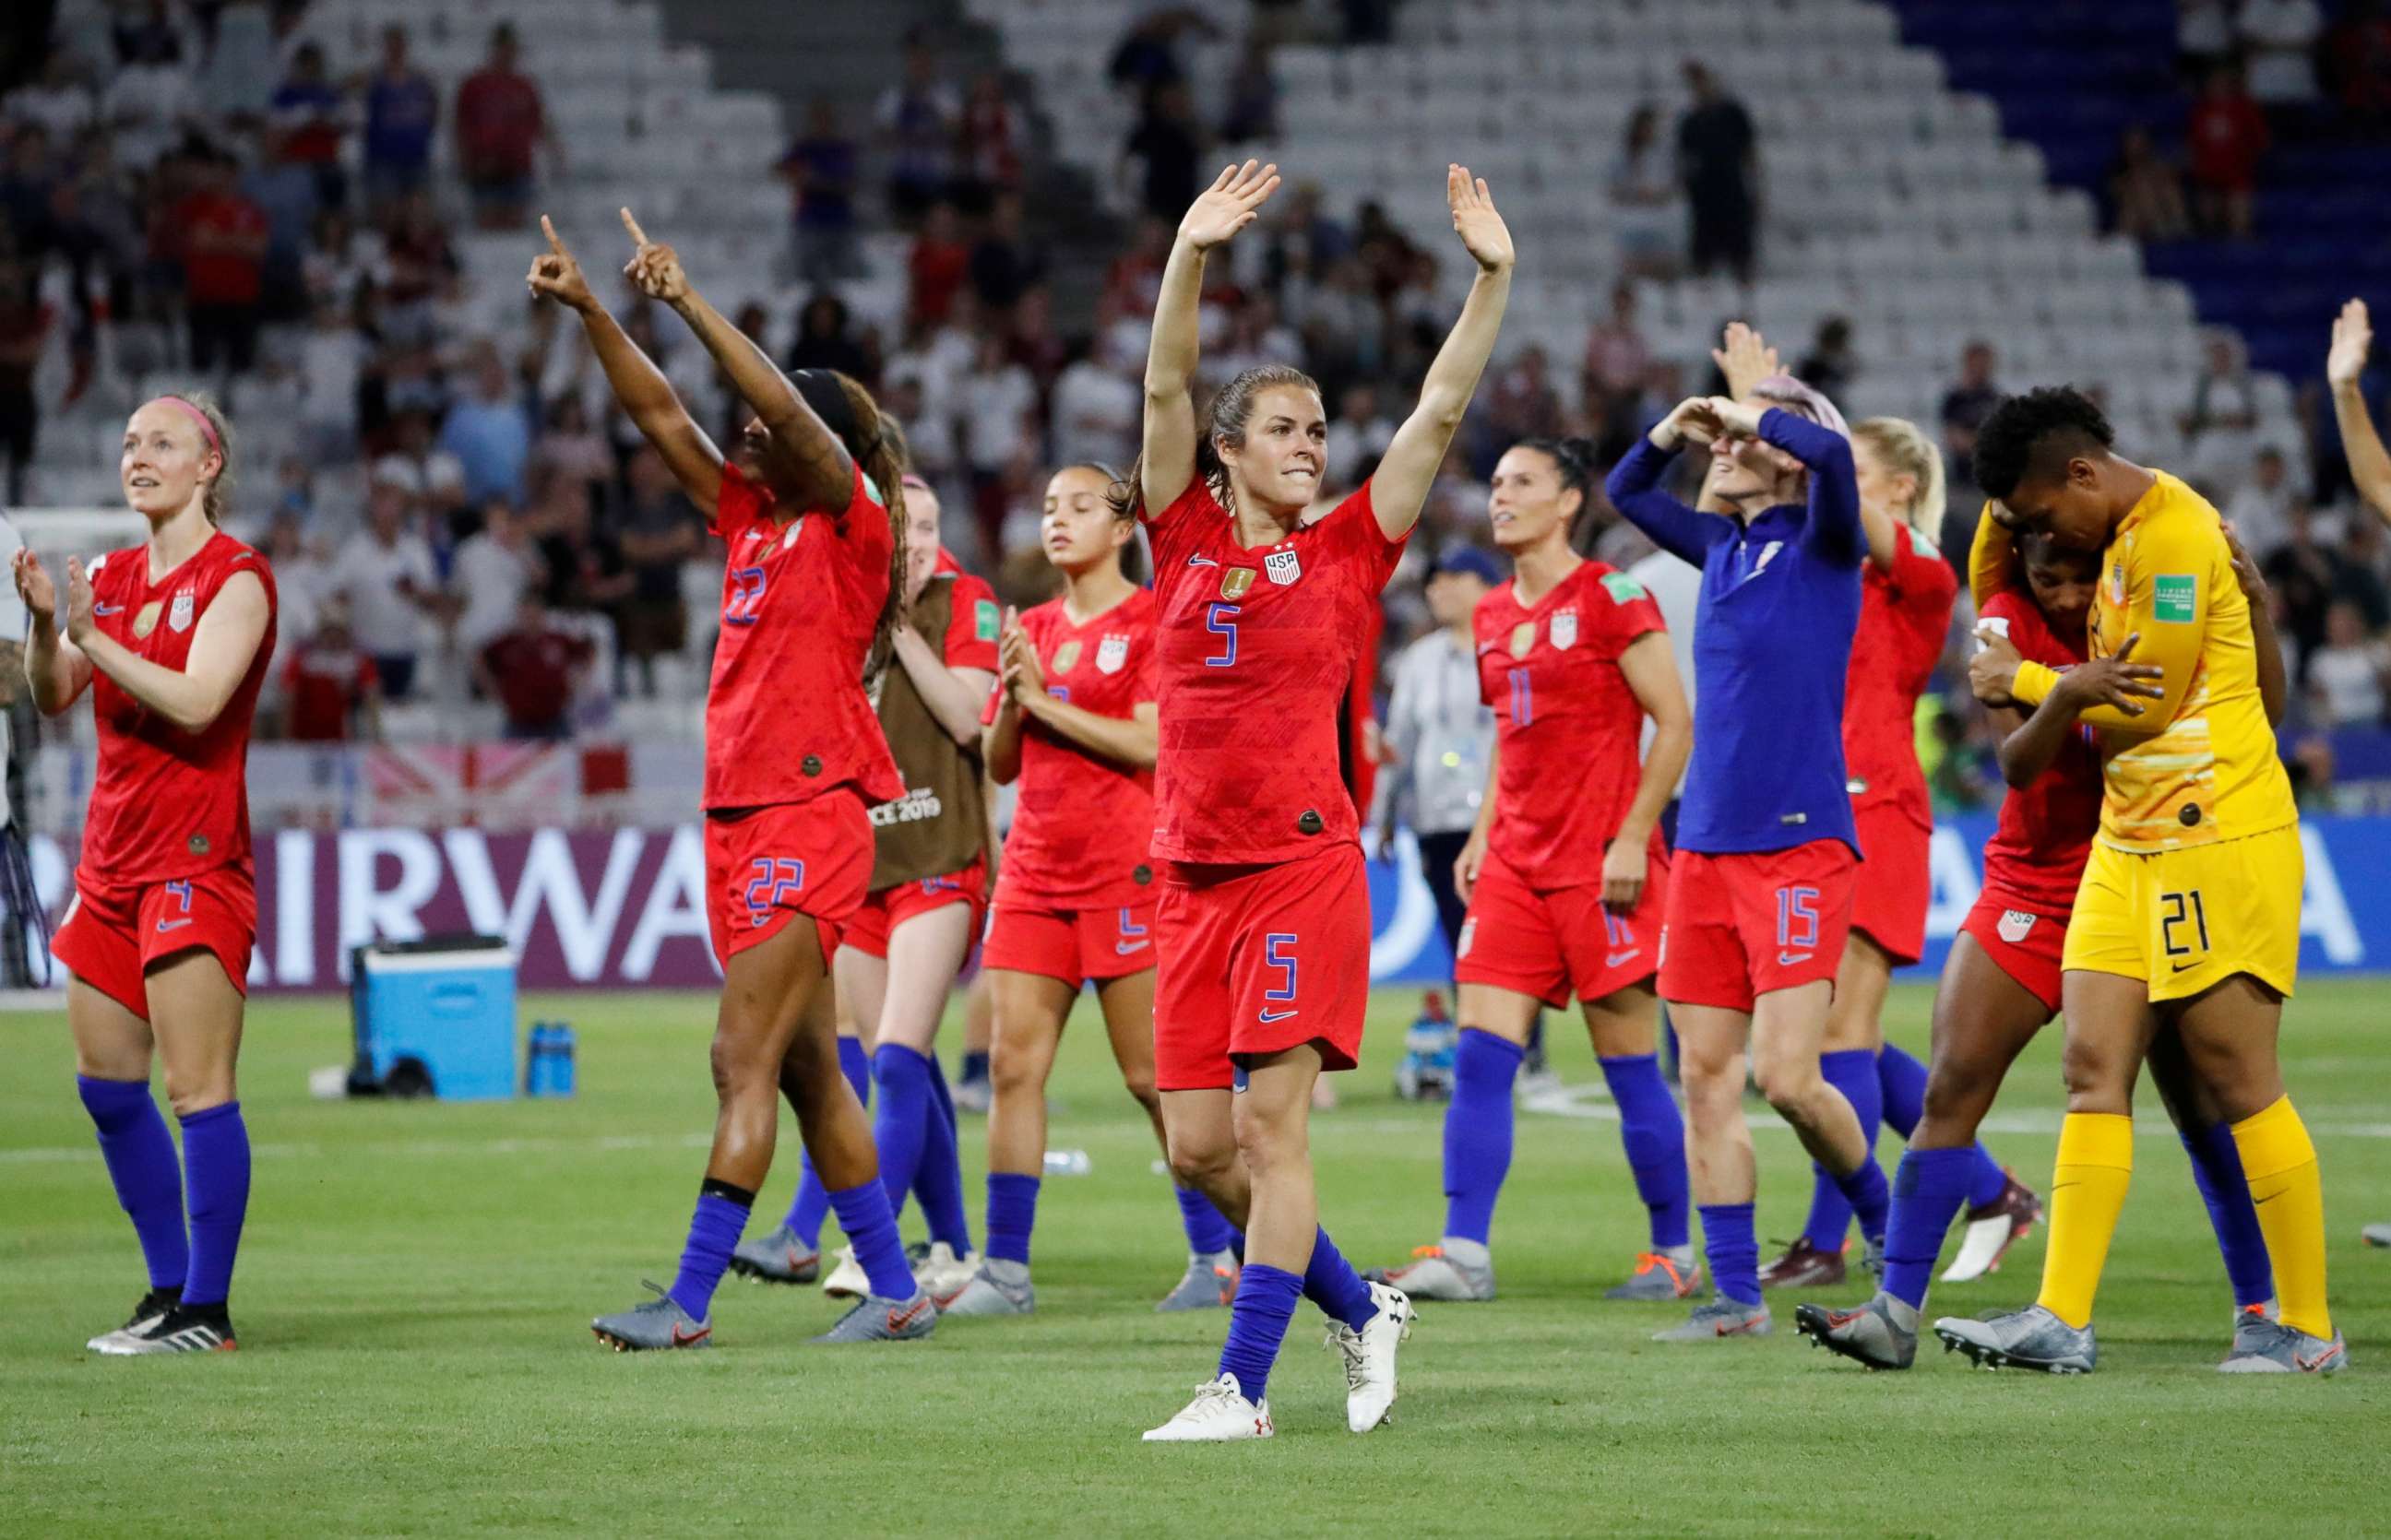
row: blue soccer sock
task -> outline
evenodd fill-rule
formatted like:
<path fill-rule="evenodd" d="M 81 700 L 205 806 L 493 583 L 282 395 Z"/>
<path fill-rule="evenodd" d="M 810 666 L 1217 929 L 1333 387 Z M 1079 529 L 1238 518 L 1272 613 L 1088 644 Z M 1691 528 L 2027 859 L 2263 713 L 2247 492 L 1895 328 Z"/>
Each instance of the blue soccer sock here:
<path fill-rule="evenodd" d="M 2220 1122 L 2197 1132 L 2178 1131 L 2191 1161 L 2194 1180 L 2206 1205 L 2238 1308 L 2260 1304 L 2275 1296 L 2271 1262 L 2229 1123 Z"/>
<path fill-rule="evenodd" d="M 1928 1078 L 1927 1067 L 1899 1046 L 1887 1043 L 1879 1052 L 1877 1063 L 1883 1124 L 1893 1128 L 1906 1142 L 1911 1140 L 1921 1119 Z M 2008 1186 L 2009 1175 L 1980 1140 L 1972 1146 L 1967 1202 L 1980 1208 L 1997 1200 Z"/>
<path fill-rule="evenodd" d="M 1030 1240 L 1041 1180 L 1040 1176 L 990 1171 L 987 1178 L 987 1258 L 1012 1261 L 1027 1265 L 1030 1259 Z"/>
<path fill-rule="evenodd" d="M 1243 1268 L 1233 1302 L 1229 1329 L 1219 1360 L 1218 1372 L 1234 1375 L 1246 1397 L 1258 1405 L 1266 1397 L 1270 1373 L 1290 1323 L 1297 1302 L 1306 1292 L 1302 1280 L 1284 1270 L 1256 1263 Z"/>
<path fill-rule="evenodd" d="M 912 1187 L 921 1206 L 932 1242 L 947 1242 L 959 1259 L 972 1251 L 960 1163 L 958 1124 L 950 1092 L 937 1056 L 926 1056 L 931 1103 L 925 1123 L 923 1155 Z"/>
<path fill-rule="evenodd" d="M 848 1238 L 859 1265 L 865 1270 L 872 1295 L 899 1301 L 912 1299 L 916 1289 L 897 1228 L 895 1213 L 885 1183 L 868 1182 L 856 1187 L 829 1193 L 830 1203 Z"/>
<path fill-rule="evenodd" d="M 1838 1188 L 1854 1211 L 1863 1240 L 1881 1242 L 1885 1236 L 1890 1208 L 1889 1182 L 1872 1153 L 1856 1171 L 1837 1179 Z"/>
<path fill-rule="evenodd" d="M 990 1075 L 990 1056 L 987 1051 L 966 1051 L 963 1057 L 960 1078 L 964 1084 L 988 1080 Z"/>
<path fill-rule="evenodd" d="M 882 1180 L 892 1214 L 900 1213 L 922 1162 L 927 1132 L 926 1123 L 933 1114 L 928 1059 L 917 1050 L 893 1044 L 882 1044 L 872 1054 L 872 1067 L 880 1096 L 872 1125 Z"/>
<path fill-rule="evenodd" d="M 1883 1113 L 1878 1070 L 1878 1056 L 1869 1049 L 1855 1049 L 1823 1053 L 1820 1058 L 1821 1075 L 1851 1102 L 1868 1149 L 1873 1151 Z M 1815 1161 L 1813 1201 L 1803 1235 L 1816 1250 L 1841 1251 L 1854 1213 L 1836 1178 Z"/>
<path fill-rule="evenodd" d="M 691 1218 L 676 1277 L 668 1294 L 684 1312 L 701 1322 L 707 1319 L 711 1301 L 750 1217 L 754 1196 L 753 1192 L 710 1177 L 704 1184 Z"/>
<path fill-rule="evenodd" d="M 1524 1048 L 1480 1029 L 1467 1027 L 1458 1033 L 1453 1096 L 1444 1119 L 1443 1153 L 1444 1189 L 1449 1204 L 1443 1233 L 1484 1244 L 1489 1238 L 1493 1213 L 1512 1158 L 1514 1140 L 1513 1086 L 1524 1058 Z"/>
<path fill-rule="evenodd" d="M 189 1223 L 189 1259 L 182 1298 L 186 1305 L 220 1305 L 226 1303 L 243 1226 L 251 1183 L 251 1147 L 239 1102 L 235 1100 L 179 1119 L 183 1132 L 186 1203 Z"/>
<path fill-rule="evenodd" d="M 830 1206 L 827 1190 L 812 1166 L 809 1154 L 801 1153 L 799 1186 L 783 1223 L 808 1248 L 818 1249 L 821 1227 Z M 868 1109 L 872 1102 L 870 1061 L 859 1039 L 842 1035 L 836 1040 L 841 1071 L 862 1106 Z"/>
<path fill-rule="evenodd" d="M 1670 1251 L 1688 1244 L 1691 1203 L 1681 1113 L 1661 1075 L 1656 1054 L 1600 1058 L 1598 1062 L 1622 1118 L 1622 1142 L 1639 1194 L 1649 1214 L 1649 1245 L 1654 1251 Z"/>
<path fill-rule="evenodd" d="M 175 1146 L 147 1084 L 77 1076 L 78 1091 L 91 1117 L 116 1196 L 135 1227 L 152 1289 L 179 1289 L 184 1285 L 189 1264 L 181 1167 Z"/>
<path fill-rule="evenodd" d="M 1322 1227 L 1317 1229 L 1311 1258 L 1301 1280 L 1301 1294 L 1318 1305 L 1327 1315 L 1359 1332 L 1379 1313 L 1370 1287 L 1349 1264 Z"/>
<path fill-rule="evenodd" d="M 1699 1206 L 1703 1239 L 1714 1287 L 1721 1295 L 1747 1305 L 1758 1305 L 1763 1298 L 1758 1277 L 1758 1248 L 1754 1229 L 1754 1205 L 1748 1202 L 1738 1204 L 1704 1204 Z"/>
<path fill-rule="evenodd" d="M 1885 1241 L 1884 1290 L 1915 1309 L 1922 1307 L 1945 1236 L 1967 1200 L 1973 1150 L 1964 1148 L 1906 1150 L 1897 1168 Z"/>
<path fill-rule="evenodd" d="M 1207 1256 L 1232 1250 L 1235 1234 L 1208 1197 L 1192 1187 L 1174 1186 L 1174 1191 L 1191 1255 Z"/>

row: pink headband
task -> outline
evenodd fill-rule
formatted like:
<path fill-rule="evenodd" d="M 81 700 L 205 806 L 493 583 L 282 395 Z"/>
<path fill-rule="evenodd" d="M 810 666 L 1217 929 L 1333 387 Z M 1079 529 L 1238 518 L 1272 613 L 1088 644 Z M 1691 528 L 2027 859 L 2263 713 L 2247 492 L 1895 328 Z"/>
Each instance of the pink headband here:
<path fill-rule="evenodd" d="M 205 412 L 190 402 L 177 395 L 165 394 L 153 399 L 149 404 L 172 404 L 188 416 L 198 427 L 210 448 L 222 456 L 223 450 L 215 427 Z"/>

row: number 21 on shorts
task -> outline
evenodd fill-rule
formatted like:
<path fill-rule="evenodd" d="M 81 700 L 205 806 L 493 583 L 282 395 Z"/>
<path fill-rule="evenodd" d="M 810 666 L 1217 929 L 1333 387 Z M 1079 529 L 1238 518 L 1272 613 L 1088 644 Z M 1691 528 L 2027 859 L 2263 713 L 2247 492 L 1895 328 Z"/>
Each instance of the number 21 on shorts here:
<path fill-rule="evenodd" d="M 2206 956 L 2212 947 L 2202 891 L 2191 890 L 2161 893 L 2161 925 L 2164 952 L 2171 961 Z M 2173 962 L 2178 971 L 2191 965 L 2187 962 Z"/>

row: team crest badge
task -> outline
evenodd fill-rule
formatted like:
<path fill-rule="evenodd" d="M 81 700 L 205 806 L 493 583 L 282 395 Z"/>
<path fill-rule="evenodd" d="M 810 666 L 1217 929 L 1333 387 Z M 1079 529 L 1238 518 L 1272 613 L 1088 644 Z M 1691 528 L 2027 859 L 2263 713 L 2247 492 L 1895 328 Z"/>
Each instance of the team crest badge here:
<path fill-rule="evenodd" d="M 1549 629 L 1550 641 L 1557 649 L 1567 650 L 1572 648 L 1578 637 L 1578 618 L 1574 607 L 1559 610 L 1552 618 Z"/>
<path fill-rule="evenodd" d="M 1256 573 L 1253 569 L 1240 567 L 1225 569 L 1219 592 L 1223 599 L 1234 600 L 1242 598 L 1251 589 Z"/>
<path fill-rule="evenodd" d="M 189 630 L 195 619 L 195 597 L 188 589 L 176 594 L 173 599 L 167 621 L 170 630 L 178 634 Z"/>
<path fill-rule="evenodd" d="M 133 625 L 133 632 L 136 639 L 146 639 L 155 629 L 162 612 L 162 607 L 154 600 L 144 606 L 136 614 Z"/>
<path fill-rule="evenodd" d="M 1272 582 L 1280 585 L 1291 585 L 1300 578 L 1299 554 L 1292 549 L 1268 552 L 1265 558 L 1265 570 Z"/>
<path fill-rule="evenodd" d="M 2012 909 L 2005 909 L 1997 922 L 1997 930 L 2001 940 L 2012 945 L 2023 943 L 2032 932 L 2039 917 L 2032 913 Z"/>
<path fill-rule="evenodd" d="M 2122 560 L 2113 562 L 2109 575 L 2109 599 L 2113 606 L 2124 606 L 2127 597 L 2127 588 L 2125 570 Z"/>
<path fill-rule="evenodd" d="M 1096 666 L 1100 673 L 1107 675 L 1117 674 L 1125 666 L 1131 640 L 1127 635 L 1114 634 L 1102 636 L 1096 655 Z"/>
<path fill-rule="evenodd" d="M 1532 620 L 1519 623 L 1514 628 L 1509 640 L 1509 651 L 1515 659 L 1524 658 L 1533 647 L 1537 624 Z"/>
<path fill-rule="evenodd" d="M 1082 645 L 1080 641 L 1074 639 L 1061 645 L 1054 653 L 1052 667 L 1053 672 L 1059 674 L 1070 673 L 1081 656 Z"/>

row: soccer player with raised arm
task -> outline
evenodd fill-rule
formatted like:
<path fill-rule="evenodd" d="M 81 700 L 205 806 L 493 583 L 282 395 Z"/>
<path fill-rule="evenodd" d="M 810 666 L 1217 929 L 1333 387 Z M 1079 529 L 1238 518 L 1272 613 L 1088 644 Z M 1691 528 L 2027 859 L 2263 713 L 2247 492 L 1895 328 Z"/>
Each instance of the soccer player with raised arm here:
<path fill-rule="evenodd" d="M 642 292 L 671 306 L 691 326 L 756 415 L 727 457 L 690 417 L 669 384 L 592 294 L 575 260 L 544 217 L 549 250 L 532 263 L 530 289 L 576 312 L 617 399 L 725 542 L 728 560 L 706 714 L 705 879 L 711 936 L 725 979 L 710 1056 L 719 1111 L 676 1281 L 653 1300 L 591 1322 L 598 1340 L 621 1351 L 703 1347 L 711 1341 L 710 1304 L 774 1158 L 779 1098 L 789 1099 L 808 1150 L 869 1277 L 871 1292 L 820 1341 L 918 1339 L 935 1328 L 937 1309 L 910 1274 L 862 1107 L 839 1069 L 828 970 L 842 933 L 863 902 L 875 854 L 867 806 L 903 790 L 864 688 L 864 666 L 896 622 L 906 546 L 899 467 L 871 395 L 843 375 L 806 370 L 793 382 L 689 284 L 671 248 L 651 243 L 625 210 L 636 251 L 626 272 Z"/>
<path fill-rule="evenodd" d="M 1820 1072 L 1821 1043 L 1851 918 L 1857 850 L 1842 743 L 1844 693 L 1867 555 L 1850 439 L 1832 404 L 1789 376 L 1767 376 L 1738 400 L 1696 397 L 1681 404 L 1635 444 L 1608 480 L 1610 501 L 1663 549 L 1703 569 L 1696 633 L 1695 731 L 1671 873 L 1659 987 L 1678 1034 L 1690 1133 L 1687 1159 L 1715 1295 L 1656 1341 L 1703 1341 L 1767 1334 L 1773 1327 L 1757 1277 L 1754 1153 L 1742 1106 L 1748 1047 L 1758 1086 L 1850 1200 L 1872 1253 L 1880 1244 L 1890 1195 L 1852 1104 Z M 1704 493 L 1726 516 L 1701 515 L 1660 487 L 1686 443 L 1708 445 L 1712 468 Z"/>
<path fill-rule="evenodd" d="M 1609 1291 L 1612 1298 L 1671 1300 L 1692 1294 L 1700 1278 L 1691 1250 L 1683 1122 L 1657 1061 L 1659 950 L 1670 862 L 1658 826 L 1691 748 L 1691 720 L 1660 611 L 1634 577 L 1573 551 L 1569 534 L 1591 491 L 1591 443 L 1532 438 L 1508 448 L 1493 470 L 1489 508 L 1493 540 L 1513 558 L 1514 577 L 1481 598 L 1473 618 L 1480 697 L 1496 713 L 1497 732 L 1477 822 L 1455 866 L 1456 884 L 1468 905 L 1456 952 L 1459 1040 L 1443 1134 L 1446 1216 L 1441 1241 L 1383 1276 L 1413 1297 L 1480 1302 L 1496 1293 L 1489 1235 L 1513 1149 L 1513 1086 L 1540 1004 L 1560 1008 L 1575 995 L 1621 1118 L 1621 1137 L 1650 1227 L 1634 1276 Z M 1638 749 L 1646 721 L 1656 729 L 1648 753 Z"/>
<path fill-rule="evenodd" d="M 1514 248 L 1484 183 L 1449 165 L 1446 188 L 1454 226 L 1478 270 L 1459 319 L 1427 372 L 1417 406 L 1395 434 L 1372 479 L 1317 521 L 1303 521 L 1320 485 L 1328 428 L 1317 384 L 1291 366 L 1245 369 L 1218 391 L 1200 421 L 1190 391 L 1198 359 L 1198 310 L 1208 253 L 1252 222 L 1279 182 L 1274 166 L 1227 168 L 1183 218 L 1160 282 L 1146 375 L 1143 451 L 1132 488 L 1156 558 L 1158 653 L 1157 1072 L 1172 1168 L 1247 1233 L 1246 1255 L 1216 1375 L 1148 1441 L 1223 1441 L 1271 1436 L 1266 1382 L 1299 1296 L 1323 1307 L 1348 1372 L 1348 1428 L 1364 1433 L 1384 1422 L 1396 1393 L 1395 1354 L 1414 1314 L 1400 1290 L 1363 1280 L 1321 1229 L 1307 1134 L 1312 1089 L 1322 1072 L 1353 1066 L 1366 1014 L 1371 920 L 1356 811 L 1338 774 L 1345 697 L 1378 603 L 1491 353 L 1511 287 Z"/>
<path fill-rule="evenodd" d="M 2032 1306 L 1987 1320 L 1941 1318 L 1937 1336 L 1979 1362 L 2078 1374 L 2096 1366 L 2092 1305 L 2133 1167 L 2132 1087 L 2157 1030 L 2172 1028 L 2232 1131 L 2273 1268 L 2281 1316 L 2223 1366 L 2229 1372 L 2333 1372 L 2348 1361 L 2327 1304 L 2321 1182 L 2315 1149 L 2284 1088 L 2276 1047 L 2282 1005 L 2295 984 L 2304 869 L 2296 810 L 2264 705 L 2253 622 L 2217 511 L 2179 479 L 2119 457 L 2106 417 L 2080 391 L 2056 387 L 2005 400 L 1984 424 L 1975 452 L 1975 475 L 2015 533 L 2048 533 L 2061 545 L 2102 555 L 2087 634 L 2087 656 L 2157 667 L 2156 694 L 2085 705 L 2076 720 L 2097 730 L 2104 789 L 2100 823 L 2066 932 L 2061 967 L 2069 1108 L 2061 1132 L 2041 1293 Z M 2021 661 L 2004 688 L 2023 707 L 2039 708 L 2061 683 L 2050 666 Z"/>
<path fill-rule="evenodd" d="M 1980 521 L 1970 568 L 1984 646 L 1971 671 L 1990 695 L 2008 792 L 1984 858 L 1984 884 L 1948 955 L 1935 999 L 1932 1054 L 1921 1115 L 1894 1178 L 1882 1288 L 1862 1305 L 1842 1310 L 1805 1303 L 1796 1308 L 1797 1329 L 1818 1344 L 1878 1369 L 1905 1369 L 1913 1363 L 1924 1298 L 1945 1233 L 1969 1199 L 1978 1162 L 1974 1136 L 2017 1056 L 2061 1006 L 2061 960 L 2068 918 L 2100 820 L 2102 789 L 2099 759 L 2076 715 L 2087 702 L 2148 699 L 2160 671 L 2123 656 L 2087 661 L 2086 630 L 2100 555 L 2061 546 L 2046 533 L 2017 541 L 1989 514 Z M 2152 1078 L 2180 1134 L 2219 1243 L 2235 1302 L 2234 1356 L 2268 1329 L 2272 1277 L 2233 1138 L 2188 1064 L 2178 1036 L 2168 1031 L 2152 1041 Z M 2271 719 L 2286 695 L 2280 650 L 2265 618 L 2263 579 L 2236 545 L 2234 564 L 2258 627 L 2260 686 Z M 2021 658 L 2060 670 L 2059 683 L 2029 717 L 2005 693 Z"/>

